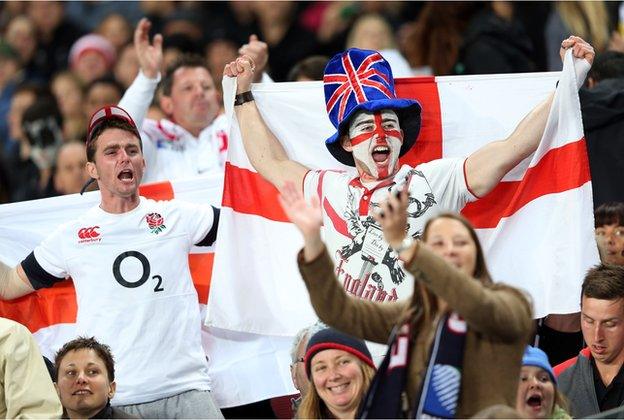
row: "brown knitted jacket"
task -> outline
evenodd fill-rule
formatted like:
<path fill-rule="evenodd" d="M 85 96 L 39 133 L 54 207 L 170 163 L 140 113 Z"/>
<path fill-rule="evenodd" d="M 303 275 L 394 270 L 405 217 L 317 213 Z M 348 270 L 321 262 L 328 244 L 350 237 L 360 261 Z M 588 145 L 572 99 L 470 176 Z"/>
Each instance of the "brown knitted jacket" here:
<path fill-rule="evenodd" d="M 418 248 L 412 261 L 405 264 L 406 269 L 414 275 L 416 281 L 425 284 L 431 292 L 446 301 L 448 305 L 466 320 L 468 327 L 465 345 L 459 406 L 455 417 L 466 418 L 496 403 L 514 407 L 523 353 L 533 327 L 530 304 L 520 292 L 509 287 L 491 288 L 457 270 L 422 244 L 415 244 Z M 335 277 L 333 264 L 326 250 L 318 257 L 309 263 L 303 262 L 303 252 L 299 253 L 298 262 L 300 271 L 308 289 L 313 307 L 321 320 L 331 326 L 362 339 L 385 344 L 394 325 L 402 321 L 413 305 L 411 300 L 407 301 L 379 303 L 362 300 L 347 295 Z M 410 356 L 407 394 L 412 408 L 424 376 L 435 326 L 440 317 L 436 317 L 431 324 L 416 330 Z M 420 289 L 415 285 L 416 293 Z"/>

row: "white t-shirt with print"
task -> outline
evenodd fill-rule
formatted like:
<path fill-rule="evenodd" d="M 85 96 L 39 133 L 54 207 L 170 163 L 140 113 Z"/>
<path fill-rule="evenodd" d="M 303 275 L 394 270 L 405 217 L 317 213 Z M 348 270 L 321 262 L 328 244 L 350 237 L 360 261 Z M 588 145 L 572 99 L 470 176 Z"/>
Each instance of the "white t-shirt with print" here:
<path fill-rule="evenodd" d="M 208 366 L 200 341 L 201 322 L 197 294 L 192 281 L 188 261 L 188 254 L 192 246 L 202 241 L 211 230 L 214 218 L 213 207 L 198 205 L 177 201 L 155 201 L 141 197 L 139 207 L 122 214 L 108 214 L 97 205 L 78 219 L 60 226 L 33 251 L 36 262 L 49 274 L 58 278 L 71 277 L 75 286 L 78 308 L 76 325 L 78 335 L 95 336 L 97 340 L 110 346 L 115 359 L 117 392 L 113 400 L 114 405 L 134 404 L 152 401 L 190 390 L 209 390 Z"/>
<path fill-rule="evenodd" d="M 477 199 L 469 192 L 464 175 L 464 159 L 438 159 L 412 168 L 404 164 L 393 178 L 382 182 L 370 190 L 362 184 L 356 172 L 350 172 L 321 170 L 308 172 L 304 180 L 304 195 L 308 200 L 314 195 L 318 196 L 323 210 L 324 238 L 330 255 L 334 260 L 336 276 L 347 292 L 360 298 L 378 302 L 398 300 L 409 296 L 413 288 L 412 277 L 404 271 L 398 256 L 384 239 L 381 228 L 372 216 L 373 212 L 388 196 L 390 190 L 395 184 L 407 182 L 409 186 L 408 234 L 415 238 L 420 238 L 426 221 L 440 211 L 460 211 L 466 203 Z"/>

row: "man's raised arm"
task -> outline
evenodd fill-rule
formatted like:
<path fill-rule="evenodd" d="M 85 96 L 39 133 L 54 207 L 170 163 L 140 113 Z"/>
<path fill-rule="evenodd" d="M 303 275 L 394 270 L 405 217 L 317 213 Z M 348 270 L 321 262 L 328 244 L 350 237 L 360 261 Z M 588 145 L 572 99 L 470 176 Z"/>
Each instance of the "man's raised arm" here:
<path fill-rule="evenodd" d="M 130 114 L 138 128 L 140 129 L 148 109 L 152 101 L 157 87 L 160 80 L 160 70 L 163 58 L 162 47 L 163 39 L 160 34 L 155 35 L 151 44 L 148 36 L 151 25 L 148 19 L 142 18 L 137 25 L 134 34 L 134 44 L 140 66 L 139 73 L 120 101 L 119 106 L 124 109 Z"/>
<path fill-rule="evenodd" d="M 493 189 L 507 173 L 537 149 L 545 128 L 554 95 L 553 93 L 543 102 L 538 105 L 523 119 L 510 136 L 506 140 L 489 143 L 469 156 L 466 161 L 466 181 L 472 192 L 479 197 L 486 195 Z M 579 37 L 571 36 L 562 42 L 561 47 L 562 58 L 565 50 L 571 48 L 574 57 L 586 60 L 589 65 L 585 64 L 581 74 L 576 73 L 581 85 L 595 55 L 593 48 L 589 44 Z"/>
<path fill-rule="evenodd" d="M 297 162 L 290 160 L 281 144 L 265 123 L 253 99 L 250 100 L 243 100 L 243 104 L 235 105 L 235 110 L 246 152 L 250 161 L 259 174 L 273 184 L 276 188 L 280 188 L 288 181 L 293 182 L 298 189 L 302 188 L 303 178 L 309 169 Z M 224 76 L 237 78 L 237 96 L 251 91 L 251 83 L 254 76 L 255 66 L 253 60 L 245 55 L 226 65 L 224 72 Z"/>
<path fill-rule="evenodd" d="M 28 294 L 34 292 L 34 288 L 32 286 L 20 264 L 13 268 L 10 267 L 0 261 L 0 299 L 5 300 L 11 300 Z"/>

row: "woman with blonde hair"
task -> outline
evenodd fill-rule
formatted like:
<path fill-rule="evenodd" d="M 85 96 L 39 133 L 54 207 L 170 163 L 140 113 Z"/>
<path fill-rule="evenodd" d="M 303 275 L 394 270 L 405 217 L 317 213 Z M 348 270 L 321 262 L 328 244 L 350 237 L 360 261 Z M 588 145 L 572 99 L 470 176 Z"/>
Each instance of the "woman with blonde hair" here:
<path fill-rule="evenodd" d="M 297 412 L 297 418 L 355 418 L 362 399 L 366 393 L 374 375 L 375 369 L 370 352 L 363 341 L 331 328 L 326 328 L 314 334 L 309 340 L 304 358 L 305 368 L 311 385 L 303 399 Z"/>

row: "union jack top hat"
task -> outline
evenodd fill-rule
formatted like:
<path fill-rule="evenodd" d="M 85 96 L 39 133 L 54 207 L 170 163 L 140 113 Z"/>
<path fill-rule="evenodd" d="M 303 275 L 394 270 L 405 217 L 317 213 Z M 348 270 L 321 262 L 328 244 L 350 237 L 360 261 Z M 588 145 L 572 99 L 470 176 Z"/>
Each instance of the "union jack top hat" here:
<path fill-rule="evenodd" d="M 408 99 L 400 99 L 396 97 L 392 72 L 390 65 L 379 52 L 375 51 L 353 48 L 336 55 L 328 62 L 324 72 L 324 88 L 326 108 L 329 117 L 337 132 L 326 140 L 326 145 L 331 154 L 342 163 L 351 166 L 356 166 L 352 154 L 343 149 L 340 143 L 341 136 L 347 132 L 351 118 L 358 110 L 365 110 L 371 112 L 390 109 L 396 112 L 404 135 L 403 144 L 400 151 L 400 156 L 406 153 L 414 144 L 420 129 L 421 117 L 421 106 L 417 101 Z"/>

